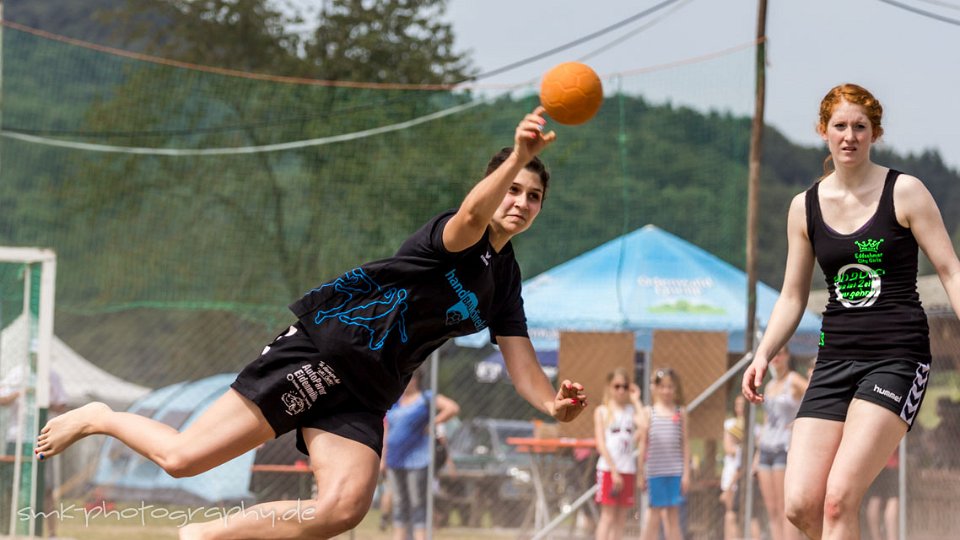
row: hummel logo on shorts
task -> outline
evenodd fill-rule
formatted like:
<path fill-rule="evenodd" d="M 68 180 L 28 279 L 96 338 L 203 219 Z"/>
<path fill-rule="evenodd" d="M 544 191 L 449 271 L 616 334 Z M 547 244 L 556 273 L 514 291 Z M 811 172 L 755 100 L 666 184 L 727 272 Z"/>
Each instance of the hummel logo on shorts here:
<path fill-rule="evenodd" d="M 874 392 L 875 392 L 888 398 L 893 399 L 896 403 L 900 403 L 902 399 L 902 396 L 898 395 L 891 391 L 884 389 L 880 388 L 876 383 L 874 386 Z"/>

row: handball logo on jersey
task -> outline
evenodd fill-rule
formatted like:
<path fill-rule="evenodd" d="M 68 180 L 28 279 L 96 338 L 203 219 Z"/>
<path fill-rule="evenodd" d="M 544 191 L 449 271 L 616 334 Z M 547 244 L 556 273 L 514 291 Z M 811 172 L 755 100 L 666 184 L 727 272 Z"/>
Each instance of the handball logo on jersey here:
<path fill-rule="evenodd" d="M 319 325 L 328 320 L 335 320 L 345 325 L 362 327 L 369 335 L 368 347 L 372 350 L 378 350 L 382 348 L 390 334 L 396 330 L 402 343 L 406 343 L 408 339 L 405 317 L 408 306 L 406 301 L 408 294 L 406 289 L 391 288 L 385 289 L 373 280 L 360 267 L 346 273 L 332 282 L 322 285 L 317 291 L 329 288 L 335 293 L 329 302 L 337 305 L 327 309 L 318 310 L 314 320 L 315 324 Z"/>
<path fill-rule="evenodd" d="M 463 321 L 468 319 L 472 321 L 476 331 L 483 330 L 488 324 L 480 317 L 477 294 L 465 288 L 456 276 L 455 270 L 452 269 L 445 274 L 446 279 L 459 300 L 459 301 L 447 310 L 446 315 L 446 325 L 451 326 L 459 324 Z"/>
<path fill-rule="evenodd" d="M 845 265 L 839 269 L 834 280 L 835 290 L 837 299 L 845 308 L 869 307 L 875 304 L 881 292 L 881 277 L 884 273 L 883 268 L 875 268 L 877 264 L 882 263 L 883 255 L 879 250 L 883 240 L 865 239 L 867 240 L 854 242 L 858 249 L 854 256 L 858 262 Z"/>

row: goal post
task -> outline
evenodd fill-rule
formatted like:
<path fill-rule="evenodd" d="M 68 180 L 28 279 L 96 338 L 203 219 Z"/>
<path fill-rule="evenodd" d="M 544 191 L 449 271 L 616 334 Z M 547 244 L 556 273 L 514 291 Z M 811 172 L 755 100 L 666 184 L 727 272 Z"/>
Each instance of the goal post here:
<path fill-rule="evenodd" d="M 0 247 L 0 327 L 2 331 L 0 342 L 0 393 L 3 397 L 3 451 L 0 460 L 0 517 L 0 532 L 15 536 L 37 536 L 43 500 L 43 485 L 42 464 L 33 458 L 33 442 L 47 416 L 50 390 L 50 372 L 53 338 L 56 256 L 53 250 L 21 247 Z"/>

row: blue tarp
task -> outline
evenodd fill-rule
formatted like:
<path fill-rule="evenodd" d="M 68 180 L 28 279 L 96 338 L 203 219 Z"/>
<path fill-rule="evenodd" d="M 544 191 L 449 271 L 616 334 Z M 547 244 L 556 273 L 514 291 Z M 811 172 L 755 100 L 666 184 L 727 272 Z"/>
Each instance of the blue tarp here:
<path fill-rule="evenodd" d="M 608 242 L 524 282 L 523 297 L 530 335 L 537 350 L 557 350 L 560 331 L 631 331 L 636 333 L 637 350 L 650 351 L 653 330 L 724 331 L 729 334 L 729 352 L 743 352 L 746 315 L 746 274 L 704 250 L 653 225 L 648 225 Z M 805 355 L 815 354 L 820 328 L 819 315 L 806 311 L 791 346 L 794 353 Z M 779 292 L 764 284 L 758 282 L 756 316 L 759 331 L 765 328 Z M 458 345 L 479 347 L 490 341 L 487 332 L 456 339 Z"/>
<path fill-rule="evenodd" d="M 254 497 L 249 490 L 251 471 L 256 451 L 251 451 L 220 466 L 197 476 L 178 479 L 171 477 L 157 465 L 134 452 L 120 442 L 111 438 L 106 441 L 100 452 L 93 482 L 102 493 L 110 498 L 122 500 L 143 500 L 163 502 L 202 503 L 252 501 Z M 194 381 L 180 383 L 155 390 L 133 404 L 127 411 L 160 421 L 181 431 L 186 428 L 218 398 L 227 391 L 237 374 L 222 374 Z"/>

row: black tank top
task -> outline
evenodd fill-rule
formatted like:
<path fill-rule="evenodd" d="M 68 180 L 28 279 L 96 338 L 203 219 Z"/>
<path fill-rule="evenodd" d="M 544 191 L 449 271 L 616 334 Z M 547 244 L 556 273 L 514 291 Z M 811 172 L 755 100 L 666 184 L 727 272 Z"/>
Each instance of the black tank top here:
<path fill-rule="evenodd" d="M 903 358 L 925 363 L 930 363 L 930 352 L 927 319 L 920 302 L 916 287 L 918 267 L 918 245 L 910 229 L 899 225 L 895 215 L 893 191 L 899 172 L 891 169 L 886 176 L 882 193 L 875 214 L 858 230 L 850 234 L 841 234 L 832 229 L 823 221 L 818 198 L 819 181 L 806 191 L 806 213 L 808 234 L 817 260 L 825 276 L 829 297 L 822 321 L 819 356 L 823 358 L 845 360 L 882 358 Z"/>

